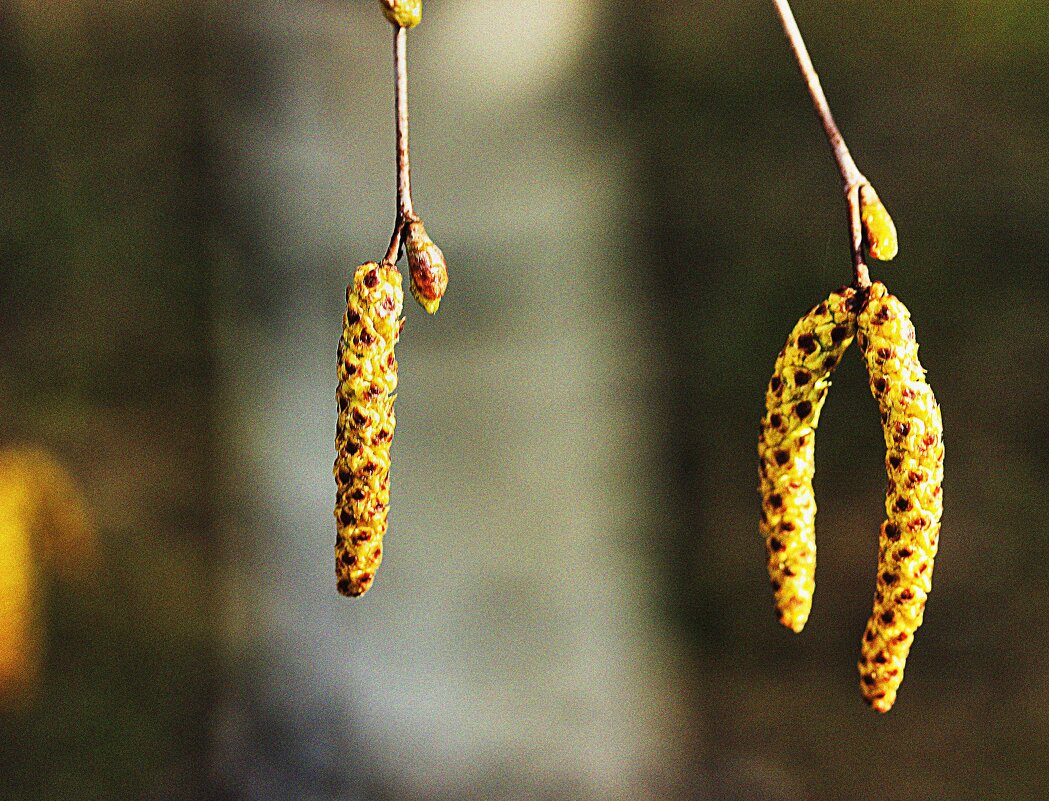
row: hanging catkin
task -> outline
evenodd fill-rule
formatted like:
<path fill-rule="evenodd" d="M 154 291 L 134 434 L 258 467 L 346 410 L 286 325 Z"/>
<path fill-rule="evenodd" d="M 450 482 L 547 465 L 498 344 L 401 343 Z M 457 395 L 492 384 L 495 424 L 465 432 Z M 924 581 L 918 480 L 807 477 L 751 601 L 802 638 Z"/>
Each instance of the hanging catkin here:
<path fill-rule="evenodd" d="M 915 333 L 907 308 L 878 281 L 871 286 L 867 300 L 858 318 L 858 340 L 868 368 L 871 390 L 879 404 L 887 452 L 888 488 L 886 498 L 887 518 L 881 528 L 877 578 L 873 612 L 864 634 L 859 667 L 863 696 L 877 711 L 887 712 L 894 703 L 914 634 L 921 624 L 931 581 L 940 528 L 944 450 L 940 409 L 919 362 Z"/>
<path fill-rule="evenodd" d="M 768 552 L 768 569 L 781 624 L 800 633 L 809 616 L 814 588 L 816 544 L 815 539 L 816 506 L 813 489 L 815 435 L 820 413 L 829 389 L 831 374 L 855 336 L 854 289 L 843 287 L 799 319 L 779 355 L 766 393 L 766 414 L 762 420 L 758 445 L 762 511 L 760 527 Z"/>
<path fill-rule="evenodd" d="M 334 472 L 337 488 L 335 515 L 338 528 L 335 547 L 337 588 L 342 595 L 360 596 L 370 587 L 382 558 L 382 540 L 387 528 L 389 497 L 390 450 L 395 426 L 394 402 L 397 385 L 397 365 L 394 349 L 404 322 L 400 318 L 403 302 L 401 274 L 394 264 L 370 262 L 359 266 L 347 294 L 347 305 L 338 352 L 338 416 Z"/>

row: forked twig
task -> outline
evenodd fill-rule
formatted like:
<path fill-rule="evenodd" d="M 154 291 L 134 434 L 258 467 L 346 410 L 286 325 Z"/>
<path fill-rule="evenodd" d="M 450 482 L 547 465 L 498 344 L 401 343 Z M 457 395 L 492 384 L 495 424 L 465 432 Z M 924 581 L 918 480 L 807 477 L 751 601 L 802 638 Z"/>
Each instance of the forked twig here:
<path fill-rule="evenodd" d="M 891 247 L 886 242 L 884 258 L 891 258 L 895 253 L 895 230 L 889 217 L 869 182 L 858 168 L 835 122 L 825 95 L 790 6 L 788 0 L 773 0 L 782 24 L 803 76 L 813 103 L 833 152 L 842 180 L 849 218 L 850 244 L 854 273 L 854 285 L 860 289 L 868 288 L 871 282 L 863 251 L 864 228 L 870 241 L 887 239 L 891 236 Z M 863 218 L 866 210 L 869 219 Z M 872 232 L 872 225 L 878 229 Z"/>

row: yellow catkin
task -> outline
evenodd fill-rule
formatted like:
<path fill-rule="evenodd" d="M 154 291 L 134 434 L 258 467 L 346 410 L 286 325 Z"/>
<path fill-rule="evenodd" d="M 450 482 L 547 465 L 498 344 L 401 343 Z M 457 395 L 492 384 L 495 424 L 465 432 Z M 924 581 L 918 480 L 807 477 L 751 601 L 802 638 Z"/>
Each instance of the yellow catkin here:
<path fill-rule="evenodd" d="M 916 629 L 921 625 L 931 582 L 940 529 L 944 450 L 940 409 L 919 362 L 915 333 L 907 308 L 880 283 L 874 283 L 858 319 L 858 339 L 868 368 L 871 390 L 880 407 L 887 453 L 888 488 L 886 498 L 887 518 L 881 528 L 877 580 L 872 614 L 864 633 L 859 666 L 864 699 L 879 712 L 886 712 L 893 706 Z"/>
<path fill-rule="evenodd" d="M 404 28 L 412 28 L 422 21 L 422 5 L 421 0 L 379 0 L 384 14 L 390 22 Z"/>
<path fill-rule="evenodd" d="M 337 488 L 335 512 L 337 531 L 335 548 L 337 591 L 346 596 L 360 596 L 370 587 L 382 558 L 382 541 L 386 531 L 389 501 L 390 448 L 395 428 L 394 402 L 397 385 L 397 365 L 394 349 L 404 322 L 400 317 L 403 303 L 402 276 L 394 264 L 369 262 L 358 267 L 347 293 L 347 305 L 338 352 L 338 416 L 334 472 Z"/>
<path fill-rule="evenodd" d="M 871 185 L 865 184 L 860 189 L 861 219 L 867 239 L 870 255 L 878 260 L 887 261 L 894 258 L 898 251 L 898 240 L 895 225 L 886 208 Z"/>
<path fill-rule="evenodd" d="M 768 567 L 780 623 L 799 633 L 809 617 L 814 589 L 815 563 L 815 502 L 813 488 L 815 435 L 820 413 L 829 389 L 831 374 L 855 336 L 854 289 L 842 288 L 804 315 L 796 324 L 778 358 L 766 394 L 766 415 L 762 418 L 758 447 L 762 511 L 760 527 L 768 552 Z"/>

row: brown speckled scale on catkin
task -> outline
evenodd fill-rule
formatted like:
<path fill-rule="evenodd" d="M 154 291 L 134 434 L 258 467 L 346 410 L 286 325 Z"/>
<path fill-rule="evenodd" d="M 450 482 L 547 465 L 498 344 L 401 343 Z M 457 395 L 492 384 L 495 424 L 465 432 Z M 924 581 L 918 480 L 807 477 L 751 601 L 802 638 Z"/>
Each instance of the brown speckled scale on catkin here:
<path fill-rule="evenodd" d="M 815 564 L 815 521 L 816 507 L 813 490 L 815 434 L 820 414 L 829 389 L 831 374 L 855 336 L 855 291 L 844 287 L 804 315 L 797 323 L 777 359 L 766 397 L 766 414 L 762 420 L 758 446 L 762 509 L 760 530 L 767 544 L 768 568 L 780 623 L 799 633 L 809 616 L 814 588 Z"/>
<path fill-rule="evenodd" d="M 861 690 L 867 702 L 880 712 L 887 712 L 894 703 L 914 634 L 922 623 L 940 531 L 944 450 L 940 409 L 920 364 L 914 329 L 907 308 L 880 283 L 874 283 L 858 319 L 858 339 L 866 361 L 872 393 L 879 403 L 887 452 L 888 489 L 886 496 L 886 519 L 881 528 L 874 608 L 863 637 L 859 665 Z"/>
<path fill-rule="evenodd" d="M 338 349 L 338 416 L 334 472 L 337 490 L 335 512 L 337 531 L 335 548 L 337 589 L 343 595 L 358 596 L 367 591 L 381 562 L 383 537 L 386 533 L 389 501 L 390 449 L 395 426 L 394 402 L 397 385 L 397 362 L 393 351 L 404 322 L 399 318 L 403 303 L 401 275 L 394 265 L 367 263 L 358 267 L 347 293 L 347 308 Z"/>

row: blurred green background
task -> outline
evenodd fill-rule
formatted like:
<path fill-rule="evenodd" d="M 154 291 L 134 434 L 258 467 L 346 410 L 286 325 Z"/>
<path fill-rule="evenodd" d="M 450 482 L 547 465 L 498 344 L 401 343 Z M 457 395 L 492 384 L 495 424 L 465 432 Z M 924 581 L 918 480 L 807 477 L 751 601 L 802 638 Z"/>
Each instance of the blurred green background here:
<path fill-rule="evenodd" d="M 47 445 L 76 475 L 100 525 L 103 565 L 86 588 L 47 587 L 46 666 L 33 704 L 0 713 L 0 799 L 15 801 L 150 799 L 386 800 L 637 799 L 1041 799 L 1049 797 L 1049 535 L 1049 290 L 1049 7 L 1041 0 L 797 1 L 794 8 L 844 135 L 900 228 L 900 257 L 872 270 L 911 308 L 930 380 L 942 405 L 947 445 L 944 523 L 934 589 L 895 710 L 880 718 L 861 704 L 854 661 L 871 600 L 884 482 L 878 415 L 855 352 L 846 357 L 822 418 L 816 477 L 820 555 L 813 617 L 800 637 L 775 624 L 757 523 L 756 428 L 773 359 L 798 316 L 850 276 L 838 175 L 770 2 L 426 0 L 424 23 L 409 36 L 415 202 L 451 265 L 450 291 L 435 319 L 406 306 L 389 540 L 374 590 L 357 602 L 336 597 L 332 572 L 334 360 L 346 284 L 356 264 L 383 254 L 393 213 L 391 32 L 372 0 L 293 2 L 270 0 L 5 0 L 0 16 L 0 442 Z"/>

